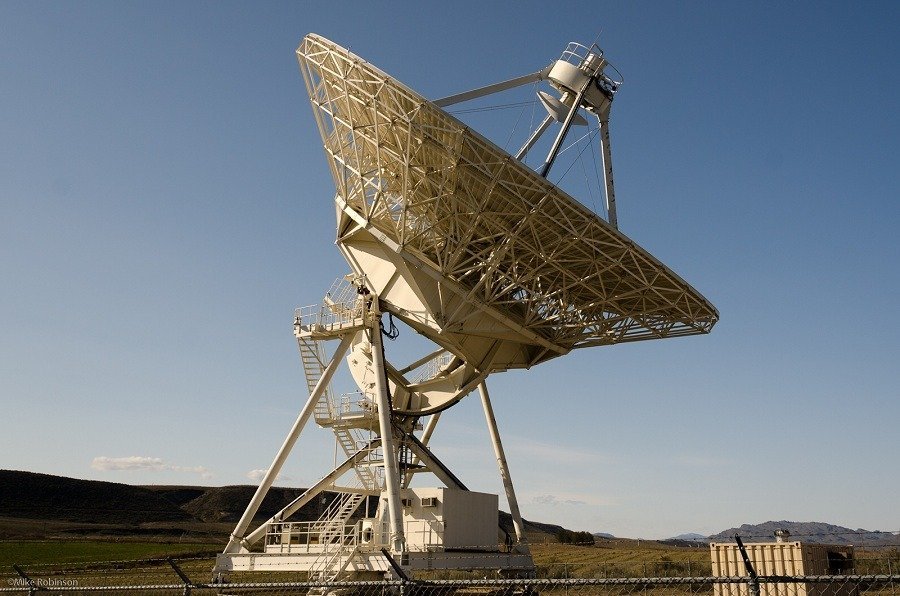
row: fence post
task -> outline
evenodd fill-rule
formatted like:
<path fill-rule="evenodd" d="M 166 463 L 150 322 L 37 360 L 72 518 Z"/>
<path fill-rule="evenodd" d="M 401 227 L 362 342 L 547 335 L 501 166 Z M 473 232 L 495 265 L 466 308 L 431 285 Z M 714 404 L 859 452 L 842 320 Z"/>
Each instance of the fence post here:
<path fill-rule="evenodd" d="M 190 579 L 177 565 L 171 557 L 167 557 L 167 561 L 184 584 L 183 592 L 184 596 L 190 596 L 193 583 Z"/>
<path fill-rule="evenodd" d="M 29 588 L 28 592 L 29 596 L 31 596 L 35 594 L 37 590 L 36 583 L 16 564 L 11 565 L 16 572 L 16 573 L 22 577 L 26 582 Z"/>
<path fill-rule="evenodd" d="M 746 569 L 749 576 L 747 581 L 749 590 L 750 596 L 760 596 L 760 586 L 758 576 L 752 564 L 742 541 L 739 535 L 735 534 L 735 539 L 739 549 Z"/>
<path fill-rule="evenodd" d="M 887 561 L 888 565 L 888 575 L 891 576 L 894 574 L 892 572 L 891 559 L 889 554 Z M 895 594 L 895 586 L 896 582 L 892 581 L 891 582 L 891 592 L 892 596 Z"/>

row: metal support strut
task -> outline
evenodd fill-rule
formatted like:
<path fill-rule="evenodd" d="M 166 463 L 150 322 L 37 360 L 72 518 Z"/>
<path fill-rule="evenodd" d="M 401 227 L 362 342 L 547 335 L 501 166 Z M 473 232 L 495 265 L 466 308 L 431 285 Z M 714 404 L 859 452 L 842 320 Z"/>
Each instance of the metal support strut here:
<path fill-rule="evenodd" d="M 552 115 L 548 115 L 542 122 L 520 149 L 515 156 L 516 159 L 521 160 L 525 157 L 532 147 L 552 123 L 554 119 Z"/>
<path fill-rule="evenodd" d="M 575 98 L 571 108 L 550 150 L 543 166 L 540 172 L 540 176 L 546 178 L 555 160 L 558 155 L 562 144 L 576 116 L 586 93 L 594 79 L 591 77 L 585 83 L 583 87 L 578 93 Z"/>
<path fill-rule="evenodd" d="M 380 439 L 376 438 L 363 448 L 351 456 L 299 496 L 252 532 L 246 535 L 244 542 L 250 545 L 254 544 L 264 537 L 269 524 L 276 523 L 289 517 L 322 492 L 333 485 L 335 481 L 369 455 L 371 451 L 380 446 Z"/>
<path fill-rule="evenodd" d="M 505 455 L 486 384 L 482 382 L 479 386 L 479 390 L 487 424 L 504 488 L 511 514 L 519 550 L 528 553 L 529 551 L 523 523 Z"/>
<path fill-rule="evenodd" d="M 341 360 L 350 346 L 353 334 L 349 333 L 341 337 L 340 343 L 333 356 L 297 418 L 277 454 L 272 464 L 267 471 L 243 515 L 238 522 L 223 553 L 234 553 L 239 552 L 242 546 L 244 534 L 262 502 L 275 480 L 294 445 L 313 412 L 318 401 L 330 382 Z"/>
<path fill-rule="evenodd" d="M 396 554 L 402 554 L 405 549 L 405 542 L 400 494 L 399 472 L 391 418 L 391 407 L 385 366 L 380 324 L 380 314 L 378 312 L 370 329 L 373 357 L 376 396 L 385 476 L 385 486 L 387 494 L 389 519 L 391 531 L 391 551 Z"/>
<path fill-rule="evenodd" d="M 600 136 L 602 151 L 602 157 L 608 218 L 609 222 L 614 228 L 618 229 L 616 203 L 614 187 L 612 164 L 609 127 L 609 116 L 607 111 L 604 118 L 599 118 Z"/>

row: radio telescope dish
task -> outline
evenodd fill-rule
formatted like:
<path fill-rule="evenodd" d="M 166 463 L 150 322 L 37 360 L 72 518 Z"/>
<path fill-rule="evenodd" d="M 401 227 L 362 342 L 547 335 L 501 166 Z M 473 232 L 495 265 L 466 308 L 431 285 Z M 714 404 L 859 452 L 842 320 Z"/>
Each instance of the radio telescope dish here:
<path fill-rule="evenodd" d="M 337 281 L 320 305 L 298 309 L 293 322 L 310 395 L 215 565 L 216 574 L 248 570 L 303 571 L 312 579 L 363 578 L 386 573 L 442 569 L 503 569 L 506 573 L 533 574 L 534 567 L 485 380 L 493 372 L 534 366 L 579 348 L 708 333 L 719 318 L 713 305 L 671 270 L 618 230 L 609 139 L 609 111 L 622 79 L 597 47 L 571 43 L 558 59 L 540 71 L 431 102 L 347 50 L 312 33 L 302 41 L 297 54 L 336 189 L 337 246 L 353 271 Z M 516 536 L 507 535 L 506 550 L 497 545 L 497 495 L 471 492 L 427 446 L 442 413 L 478 388 Z M 442 108 L 537 81 L 545 81 L 555 92 L 539 91 L 538 100 L 548 113 L 514 157 L 449 114 Z M 260 505 L 309 419 L 332 431 L 346 459 L 267 521 L 248 532 Z M 591 117 L 599 122 L 608 221 L 546 179 L 571 125 L 586 125 Z M 436 349 L 405 365 L 388 362 L 382 338 L 396 339 L 394 317 L 434 344 Z M 532 170 L 522 160 L 554 122 L 561 126 L 539 171 Z M 337 493 L 317 522 L 293 522 L 289 518 L 326 490 Z M 336 397 L 330 385 L 344 356 L 357 391 Z M 410 488 L 413 476 L 429 472 L 443 484 L 442 488 Z M 332 351 L 325 347 L 329 340 L 340 340 Z"/>
<path fill-rule="evenodd" d="M 656 258 L 562 190 L 437 106 L 350 52 L 318 36 L 309 35 L 297 51 L 337 190 L 338 246 L 357 275 L 364 275 L 388 311 L 467 362 L 484 362 L 492 350 L 490 369 L 528 368 L 576 348 L 707 333 L 719 317 L 711 303 Z"/>

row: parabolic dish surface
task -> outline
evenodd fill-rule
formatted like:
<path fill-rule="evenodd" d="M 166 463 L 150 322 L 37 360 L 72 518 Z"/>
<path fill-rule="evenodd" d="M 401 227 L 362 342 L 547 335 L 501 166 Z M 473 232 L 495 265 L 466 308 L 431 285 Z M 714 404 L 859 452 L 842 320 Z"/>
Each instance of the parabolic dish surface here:
<path fill-rule="evenodd" d="M 556 348 L 556 355 L 578 347 L 706 333 L 718 321 L 718 312 L 707 299 L 645 250 L 559 188 L 437 106 L 357 56 L 320 36 L 309 34 L 297 51 L 337 190 L 338 199 L 400 251 L 405 251 L 467 293 L 466 298 L 517 323 Z"/>

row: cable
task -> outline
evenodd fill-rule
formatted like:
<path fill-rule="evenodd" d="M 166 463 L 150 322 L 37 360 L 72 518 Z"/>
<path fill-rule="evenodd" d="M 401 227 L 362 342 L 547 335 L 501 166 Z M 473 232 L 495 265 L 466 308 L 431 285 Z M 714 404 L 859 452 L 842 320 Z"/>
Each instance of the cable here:
<path fill-rule="evenodd" d="M 589 144 L 591 150 L 593 167 L 597 183 L 597 188 L 602 189 L 601 193 L 604 200 L 599 202 L 603 207 L 608 219 L 609 218 L 608 209 L 606 205 L 608 198 L 606 195 L 606 188 L 605 183 L 601 182 L 599 170 L 599 161 L 594 151 L 594 147 L 592 143 Z M 604 168 L 607 166 L 604 162 Z"/>
<path fill-rule="evenodd" d="M 393 341 L 399 336 L 399 329 L 395 323 L 393 319 L 392 313 L 388 312 L 389 322 L 389 329 L 385 331 L 385 327 L 383 321 L 379 321 L 381 332 L 384 336 Z"/>
<path fill-rule="evenodd" d="M 584 162 L 580 155 L 578 160 L 581 164 L 581 167 L 584 178 L 584 182 L 590 198 L 592 208 L 598 213 L 600 212 L 599 201 L 595 200 L 591 182 L 590 182 Z M 593 154 L 593 143 L 588 143 L 591 148 L 592 156 Z M 600 187 L 598 186 L 598 192 Z"/>
<path fill-rule="evenodd" d="M 557 180 L 554 184 L 559 185 L 574 165 L 577 160 L 581 157 L 585 150 L 587 145 L 590 145 L 592 138 L 588 138 L 585 148 L 584 146 L 575 158 L 565 171 Z M 589 136 L 592 137 L 600 128 L 593 130 L 582 137 L 576 143 Z"/>
<path fill-rule="evenodd" d="M 508 146 L 523 115 L 528 104 L 528 103 L 532 103 L 532 113 L 536 102 L 532 101 L 533 102 L 524 102 L 515 123 L 510 131 L 505 143 L 504 149 L 508 150 Z M 532 90 L 536 89 L 537 84 L 537 80 L 532 86 Z M 533 122 L 533 116 L 532 119 Z"/>
<path fill-rule="evenodd" d="M 561 155 L 576 145 L 589 136 L 592 137 L 599 129 L 590 128 L 590 130 L 586 133 L 574 141 L 568 146 L 564 148 L 558 152 L 557 156 Z M 585 151 L 583 147 L 582 152 Z"/>
<path fill-rule="evenodd" d="M 514 107 L 525 106 L 537 103 L 535 99 L 530 101 L 510 103 L 508 104 L 499 104 L 492 106 L 488 106 L 484 107 L 450 111 L 447 113 L 454 114 L 462 114 L 483 112 L 514 108 Z"/>

